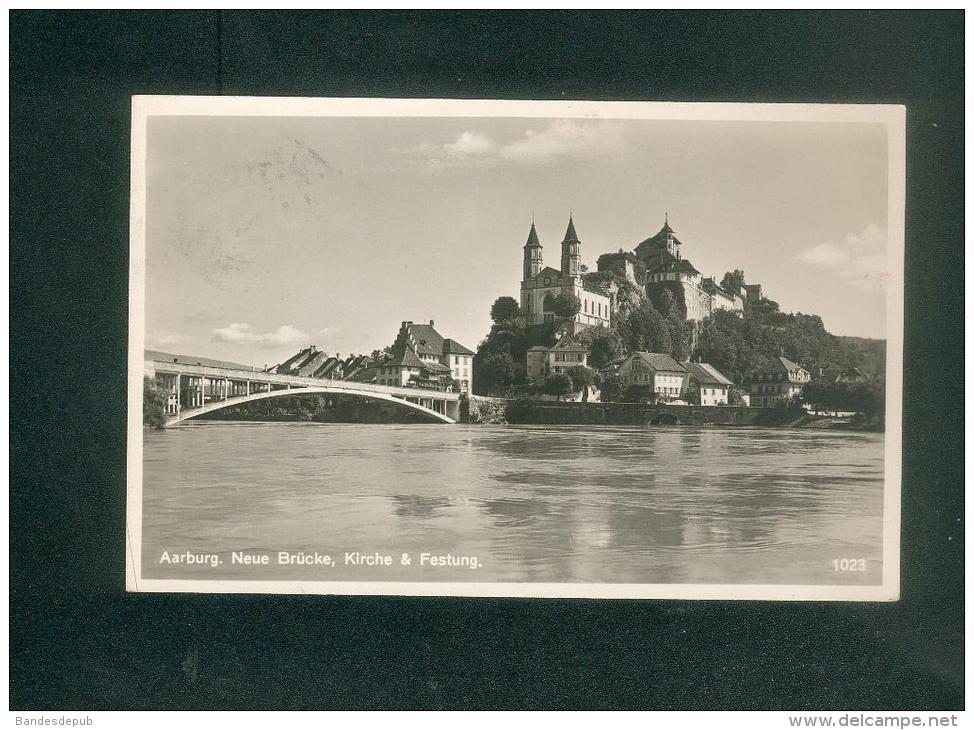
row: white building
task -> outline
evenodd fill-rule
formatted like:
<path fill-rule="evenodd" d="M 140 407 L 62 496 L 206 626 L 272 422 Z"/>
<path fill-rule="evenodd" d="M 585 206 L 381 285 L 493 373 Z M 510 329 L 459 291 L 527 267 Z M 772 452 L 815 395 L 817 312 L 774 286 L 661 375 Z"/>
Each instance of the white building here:
<path fill-rule="evenodd" d="M 685 362 L 684 365 L 688 372 L 688 392 L 691 403 L 704 406 L 724 405 L 728 404 L 728 397 L 729 389 L 733 386 L 733 382 L 708 363 L 701 363 Z"/>
<path fill-rule="evenodd" d="M 687 368 L 667 354 L 659 353 L 635 352 L 620 364 L 618 372 L 622 386 L 627 387 L 635 385 L 642 386 L 662 399 L 673 400 L 681 398 L 686 392 L 688 376 Z"/>
<path fill-rule="evenodd" d="M 539 379 L 550 373 L 566 372 L 573 367 L 580 366 L 587 366 L 587 348 L 578 344 L 569 334 L 563 334 L 556 344 L 550 347 L 536 346 L 529 348 L 526 357 L 526 373 L 529 378 Z"/>
<path fill-rule="evenodd" d="M 403 321 L 393 347 L 394 359 L 379 367 L 376 383 L 386 385 L 407 385 L 411 382 L 422 387 L 432 387 L 448 376 L 459 383 L 458 392 L 470 392 L 473 376 L 473 352 L 453 339 L 444 338 L 434 329 L 434 321 L 430 320 L 428 324 L 417 324 L 410 321 Z"/>

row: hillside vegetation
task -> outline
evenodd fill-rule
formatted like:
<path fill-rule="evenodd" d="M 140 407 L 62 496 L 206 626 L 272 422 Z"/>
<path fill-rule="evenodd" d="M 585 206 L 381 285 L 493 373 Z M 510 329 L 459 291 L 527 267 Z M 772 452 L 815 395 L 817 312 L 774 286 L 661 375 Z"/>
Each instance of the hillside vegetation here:
<path fill-rule="evenodd" d="M 611 327 L 583 329 L 576 338 L 589 348 L 589 365 L 599 370 L 637 350 L 666 353 L 681 361 L 692 359 L 710 363 L 740 386 L 754 372 L 764 369 L 775 358 L 782 355 L 808 369 L 830 365 L 859 368 L 874 381 L 884 379 L 886 340 L 839 336 L 828 333 L 819 315 L 781 312 L 777 302 L 767 298 L 748 303 L 742 316 L 722 309 L 698 323 L 686 323 L 684 311 L 670 291 L 665 291 L 652 302 L 637 285 L 612 272 L 593 272 L 585 275 L 587 283 L 603 287 L 613 282 L 619 290 Z M 474 390 L 481 393 L 529 383 L 526 374 L 526 352 L 533 345 L 552 346 L 564 322 L 525 326 L 516 301 L 511 297 L 499 297 L 491 308 L 493 324 L 476 353 Z M 724 278 L 738 276 L 743 280 L 742 272 L 729 272 Z"/>

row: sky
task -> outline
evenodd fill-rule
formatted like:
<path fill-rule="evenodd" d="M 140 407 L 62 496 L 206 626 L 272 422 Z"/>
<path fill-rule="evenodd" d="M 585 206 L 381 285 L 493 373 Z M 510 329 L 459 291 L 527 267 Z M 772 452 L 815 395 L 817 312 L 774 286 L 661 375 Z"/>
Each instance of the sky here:
<path fill-rule="evenodd" d="M 660 229 L 667 214 L 684 254 L 706 277 L 739 268 L 785 311 L 819 314 L 832 333 L 885 338 L 886 285 L 887 151 L 883 124 L 838 123 L 486 118 L 360 118 L 157 116 L 147 122 L 146 347 L 258 365 L 274 365 L 308 344 L 347 356 L 392 344 L 402 320 L 434 321 L 439 332 L 475 350 L 490 328 L 489 306 L 499 295 L 518 297 L 523 247 L 534 216 L 546 264 L 559 267 L 560 247 L 571 211 L 580 241 L 583 262 L 593 271 L 600 253 L 631 248 Z"/>

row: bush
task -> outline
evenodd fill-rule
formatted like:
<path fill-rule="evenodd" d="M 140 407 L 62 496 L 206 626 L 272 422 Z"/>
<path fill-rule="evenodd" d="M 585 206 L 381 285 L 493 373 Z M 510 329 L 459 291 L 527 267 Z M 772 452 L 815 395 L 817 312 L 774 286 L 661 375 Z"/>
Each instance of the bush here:
<path fill-rule="evenodd" d="M 619 375 L 615 373 L 609 373 L 601 377 L 600 390 L 600 399 L 604 402 L 618 402 L 622 400 L 623 394 L 623 388 L 621 379 Z"/>
<path fill-rule="evenodd" d="M 544 386 L 544 392 L 550 395 L 554 395 L 560 398 L 569 395 L 574 392 L 575 388 L 570 376 L 564 373 L 554 373 L 546 379 Z"/>
<path fill-rule="evenodd" d="M 168 398 L 168 392 L 158 384 L 153 378 L 145 377 L 143 393 L 143 425 L 160 431 L 166 427 L 166 409 Z"/>

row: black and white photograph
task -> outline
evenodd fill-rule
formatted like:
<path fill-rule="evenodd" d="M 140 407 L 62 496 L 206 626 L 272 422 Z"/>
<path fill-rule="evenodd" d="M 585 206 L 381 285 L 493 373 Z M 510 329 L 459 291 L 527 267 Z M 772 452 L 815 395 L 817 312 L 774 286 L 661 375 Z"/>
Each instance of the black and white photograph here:
<path fill-rule="evenodd" d="M 130 374 L 129 590 L 296 592 L 517 596 L 889 600 L 898 597 L 899 414 L 902 353 L 904 131 L 902 106 L 770 105 L 136 97 L 133 101 L 132 292 Z"/>
<path fill-rule="evenodd" d="M 962 727 L 965 714 L 965 233 L 965 16 L 963 10 L 551 9 L 206 9 L 14 9 L 9 12 L 9 297 L 8 718 L 16 727 L 160 727 L 213 725 L 215 710 L 237 725 L 345 726 L 354 712 L 411 711 L 405 725 L 528 723 L 591 724 L 591 712 L 611 711 L 618 726 L 685 727 L 695 716 L 733 728 Z"/>

